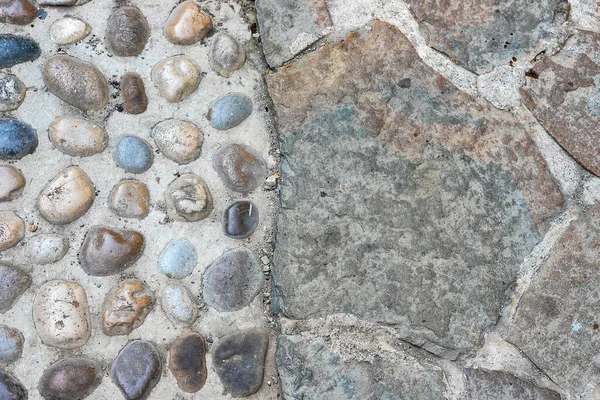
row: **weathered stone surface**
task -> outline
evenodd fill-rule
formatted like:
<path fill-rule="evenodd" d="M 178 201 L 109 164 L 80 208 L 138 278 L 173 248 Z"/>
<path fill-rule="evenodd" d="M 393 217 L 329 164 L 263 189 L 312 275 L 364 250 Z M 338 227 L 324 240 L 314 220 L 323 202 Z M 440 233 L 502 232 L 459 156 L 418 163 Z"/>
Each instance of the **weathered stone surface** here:
<path fill-rule="evenodd" d="M 244 239 L 252 235 L 258 226 L 259 222 L 259 214 L 258 209 L 252 202 L 243 200 L 232 203 L 228 207 L 224 209 L 222 216 L 222 226 L 224 235 L 231 238 L 238 239 Z"/>
<path fill-rule="evenodd" d="M 168 102 L 176 103 L 181 101 L 196 91 L 200 83 L 200 70 L 191 59 L 185 56 L 176 56 L 164 60 L 155 65 L 152 71 L 152 80 L 160 93 Z"/>
<path fill-rule="evenodd" d="M 333 26 L 325 0 L 291 0 L 283 2 L 279 0 L 256 0 L 256 8 L 263 49 L 267 63 L 272 67 L 280 66 L 320 38 L 326 33 L 326 29 Z"/>
<path fill-rule="evenodd" d="M 154 157 L 152 148 L 148 142 L 136 136 L 123 136 L 117 141 L 113 155 L 113 159 L 118 166 L 127 172 L 139 174 L 148 170 L 152 165 Z"/>
<path fill-rule="evenodd" d="M 162 366 L 160 357 L 154 345 L 149 342 L 141 340 L 136 340 L 128 344 L 120 351 L 111 368 L 111 378 L 113 382 L 121 391 L 127 400 L 142 400 L 147 398 L 154 387 L 158 382 L 161 376 Z"/>
<path fill-rule="evenodd" d="M 480 334 L 495 323 L 521 263 L 546 230 L 548 218 L 561 209 L 564 200 L 533 143 L 513 116 L 463 93 L 425 65 L 402 34 L 388 24 L 378 22 L 369 33 L 355 33 L 339 44 L 325 46 L 266 78 L 277 112 L 282 143 L 282 208 L 278 221 L 273 273 L 275 289 L 274 303 L 285 314 L 299 319 L 341 312 L 354 314 L 367 320 L 396 325 L 402 337 L 435 353 L 450 358 L 479 345 Z"/>
<path fill-rule="evenodd" d="M 161 296 L 161 307 L 169 319 L 173 323 L 185 326 L 191 326 L 198 317 L 198 307 L 195 299 L 188 289 L 182 286 L 170 284 L 165 287 Z"/>
<path fill-rule="evenodd" d="M 63 45 L 75 43 L 84 39 L 91 31 L 90 25 L 78 18 L 68 16 L 57 20 L 50 26 L 50 37 L 57 45 Z"/>
<path fill-rule="evenodd" d="M 9 34 L 0 34 L 0 68 L 9 68 L 18 64 L 35 60 L 40 56 L 41 52 L 39 45 L 31 38 L 24 36 Z"/>
<path fill-rule="evenodd" d="M 203 139 L 203 135 L 197 126 L 190 122 L 176 119 L 169 119 L 159 123 L 151 130 L 151 135 L 160 151 L 168 158 L 180 164 L 187 164 L 197 159 L 200 155 Z"/>
<path fill-rule="evenodd" d="M 112 190 L 109 197 L 109 206 L 111 210 L 121 217 L 143 219 L 149 214 L 149 206 L 150 196 L 147 186 L 141 182 L 134 180 L 125 180 L 118 183 Z"/>
<path fill-rule="evenodd" d="M 220 130 L 228 130 L 240 124 L 252 113 L 253 107 L 252 100 L 247 96 L 241 93 L 232 93 L 219 98 L 214 101 L 210 104 L 206 118 L 207 118 L 213 128 Z"/>
<path fill-rule="evenodd" d="M 15 377 L 5 372 L 0 371 L 0 398 L 4 400 L 26 400 L 28 397 L 28 392 L 19 380 Z"/>
<path fill-rule="evenodd" d="M 534 65 L 527 81 L 521 92 L 524 103 L 550 134 L 556 139 L 559 144 L 581 164 L 595 174 L 600 176 L 600 156 L 596 150 L 600 134 L 599 122 L 600 116 L 600 33 L 576 31 L 558 54 L 543 59 Z"/>
<path fill-rule="evenodd" d="M 6 0 L 0 4 L 0 23 L 9 23 L 19 25 L 26 25 L 32 22 L 37 17 L 37 11 L 35 6 L 28 0 Z"/>
<path fill-rule="evenodd" d="M 188 332 L 177 338 L 169 350 L 169 368 L 171 372 L 175 377 L 178 385 L 181 390 L 188 393 L 194 393 L 199 391 L 204 386 L 207 377 L 206 358 L 207 345 L 205 339 L 199 334 L 195 332 Z"/>
<path fill-rule="evenodd" d="M 39 0 L 36 2 L 40 5 L 57 6 L 76 6 L 81 5 L 86 3 L 91 0 Z"/>
<path fill-rule="evenodd" d="M 192 174 L 184 174 L 172 181 L 168 186 L 164 196 L 168 215 L 175 220 L 191 222 L 198 221 L 209 216 L 213 209 L 213 202 L 211 194 L 205 182 L 199 176 Z"/>
<path fill-rule="evenodd" d="M 141 255 L 144 247 L 144 238 L 142 234 L 136 231 L 121 229 L 115 229 L 99 226 L 95 226 L 88 231 L 84 239 L 79 255 L 79 260 L 86 273 L 93 276 L 105 276 L 117 274 L 123 271 L 133 265 Z"/>
<path fill-rule="evenodd" d="M 69 247 L 69 238 L 55 234 L 40 234 L 29 239 L 26 246 L 29 259 L 32 263 L 42 265 L 54 263 L 62 259 L 68 251 Z"/>
<path fill-rule="evenodd" d="M 67 103 L 83 110 L 99 110 L 107 105 L 109 98 L 109 88 L 107 80 L 99 69 L 94 65 L 76 58 L 65 55 L 56 55 L 46 60 L 42 72 L 45 85 L 50 92 Z"/>
<path fill-rule="evenodd" d="M 558 385 L 570 391 L 582 391 L 591 382 L 597 382 L 600 378 L 597 349 L 600 344 L 599 329 L 600 319 L 595 311 L 600 305 L 599 297 L 600 277 L 596 274 L 598 256 L 600 258 L 600 241 L 598 237 L 600 220 L 600 206 L 595 206 L 575 220 L 554 247 L 549 257 L 541 267 L 538 274 L 521 300 L 506 340 L 514 344 Z"/>
<path fill-rule="evenodd" d="M 487 372 L 482 370 L 472 369 L 465 369 L 464 373 L 466 377 L 466 387 L 471 399 L 484 400 L 513 400 L 517 399 L 530 400 L 561 400 L 561 396 L 556 392 L 546 389 L 538 387 L 532 384 L 517 378 L 512 375 L 501 372 Z"/>
<path fill-rule="evenodd" d="M 264 277 L 258 261 L 253 253 L 249 250 L 245 248 L 238 248 L 226 252 L 208 267 L 203 276 L 203 297 L 205 302 L 210 306 L 218 310 L 227 312 L 239 310 L 248 305 L 256 296 L 262 288 L 264 281 Z"/>
<path fill-rule="evenodd" d="M 0 112 L 4 112 L 16 110 L 21 105 L 25 98 L 27 89 L 24 83 L 15 75 L 2 72 L 0 75 Z"/>
<path fill-rule="evenodd" d="M 38 139 L 36 131 L 30 125 L 13 118 L 0 118 L 0 159 L 5 160 L 18 160 L 29 154 L 33 154 L 38 144 Z"/>
<path fill-rule="evenodd" d="M 191 45 L 203 39 L 213 28 L 213 24 L 210 16 L 202 12 L 194 0 L 187 0 L 175 7 L 165 23 L 164 33 L 167 40 L 175 44 L 184 45 Z"/>
<path fill-rule="evenodd" d="M 38 389 L 41 395 L 47 400 L 63 400 L 84 399 L 94 392 L 100 384 L 102 380 L 103 374 L 100 363 L 94 360 L 85 358 L 68 358 L 59 361 L 53 364 L 46 369 L 41 377 L 38 385 Z"/>
<path fill-rule="evenodd" d="M 213 167 L 221 179 L 227 187 L 238 192 L 247 193 L 257 188 L 264 180 L 267 174 L 267 167 L 265 161 L 252 150 L 246 146 L 237 143 L 222 145 L 213 157 Z"/>
<path fill-rule="evenodd" d="M 142 325 L 146 317 L 151 310 L 154 304 L 154 296 L 146 284 L 136 279 L 130 279 L 120 283 L 107 297 L 104 306 L 102 317 L 102 330 L 105 334 L 110 336 L 119 335 L 127 335 L 137 328 Z"/>
<path fill-rule="evenodd" d="M 72 156 L 87 157 L 104 151 L 108 145 L 109 137 L 105 130 L 92 121 L 78 117 L 62 116 L 56 118 L 51 124 L 48 129 L 48 135 L 49 139 L 56 148 L 62 152 Z"/>
<path fill-rule="evenodd" d="M 55 224 L 66 224 L 74 221 L 83 215 L 91 206 L 94 200 L 95 195 L 95 191 L 92 183 L 83 170 L 76 166 L 71 166 L 62 171 L 50 182 L 46 186 L 40 194 L 37 200 L 37 206 L 41 216 L 48 221 Z"/>
<path fill-rule="evenodd" d="M 23 350 L 24 338 L 21 332 L 14 328 L 4 325 L 0 325 L 0 364 L 9 364 L 19 359 L 21 356 Z"/>
<path fill-rule="evenodd" d="M 269 339 L 266 330 L 262 329 L 248 329 L 233 333 L 220 339 L 215 346 L 213 357 L 213 365 L 226 391 L 234 397 L 245 397 L 255 393 L 259 390 L 262 384 L 264 369 L 265 357 L 268 346 Z"/>
<path fill-rule="evenodd" d="M 278 337 L 276 359 L 282 383 L 284 398 L 297 398 L 316 399 L 327 393 L 326 398 L 331 400 L 352 399 L 409 399 L 413 400 L 430 399 L 444 399 L 447 391 L 444 373 L 436 366 L 419 361 L 408 354 L 399 352 L 390 357 L 385 350 L 376 348 L 369 354 L 361 354 L 357 349 L 364 343 L 354 344 L 352 353 L 342 353 L 340 348 L 333 345 L 329 339 L 322 336 L 306 339 L 299 335 L 282 335 Z M 351 339 L 353 343 L 357 342 L 356 332 Z M 367 345 L 373 344 L 372 339 Z"/>
<path fill-rule="evenodd" d="M 194 246 L 187 239 L 177 239 L 171 241 L 166 245 L 161 254 L 158 261 L 158 267 L 160 271 L 170 278 L 179 279 L 183 279 L 191 274 L 196 266 L 198 261 L 198 255 Z"/>
<path fill-rule="evenodd" d="M 23 220 L 13 211 L 2 211 L 0 214 L 0 251 L 6 250 L 13 247 L 23 239 L 25 234 L 25 228 Z"/>
<path fill-rule="evenodd" d="M 18 169 L 10 165 L 2 165 L 0 168 L 0 202 L 10 201 L 19 198 L 22 194 L 26 182 L 22 172 Z"/>
<path fill-rule="evenodd" d="M 430 46 L 446 54 L 456 62 L 479 74 L 490 71 L 494 66 L 509 64 L 513 57 L 520 59 L 525 56 L 534 57 L 535 53 L 542 50 L 541 43 L 557 34 L 559 26 L 566 21 L 570 6 L 566 0 L 543 0 L 536 2 L 536 6 L 532 7 L 527 3 L 517 0 L 508 0 L 496 2 L 481 0 L 458 1 L 430 0 L 409 0 L 408 3 L 427 37 Z"/>
<path fill-rule="evenodd" d="M 12 307 L 29 287 L 31 283 L 31 276 L 27 273 L 15 267 L 4 264 L 0 264 L 0 285 L 3 289 L 0 293 L 0 313 L 4 313 L 12 308 Z"/>
<path fill-rule="evenodd" d="M 224 32 L 218 32 L 213 38 L 210 50 L 210 57 L 209 59 L 211 67 L 219 74 L 225 77 L 229 78 L 233 73 L 244 65 L 246 58 L 246 54 L 241 44 L 236 39 Z"/>
<path fill-rule="evenodd" d="M 145 16 L 137 7 L 125 6 L 117 9 L 112 13 L 108 20 L 105 35 L 105 41 L 107 49 L 117 56 L 126 57 L 131 57 L 138 56 L 144 49 L 150 35 L 150 28 Z"/>
<path fill-rule="evenodd" d="M 121 90 L 121 94 L 123 101 L 123 109 L 126 113 L 133 114 L 139 114 L 145 112 L 148 105 L 148 101 L 145 89 L 145 85 L 143 80 L 139 74 L 135 73 L 126 73 L 121 78 L 120 86 Z"/>
<path fill-rule="evenodd" d="M 59 280 L 53 280 L 43 284 L 37 291 L 33 306 L 33 318 L 38 335 L 44 344 L 61 349 L 73 349 L 83 346 L 87 341 L 91 333 L 91 322 L 88 310 L 88 304 L 85 289 L 76 283 Z"/>

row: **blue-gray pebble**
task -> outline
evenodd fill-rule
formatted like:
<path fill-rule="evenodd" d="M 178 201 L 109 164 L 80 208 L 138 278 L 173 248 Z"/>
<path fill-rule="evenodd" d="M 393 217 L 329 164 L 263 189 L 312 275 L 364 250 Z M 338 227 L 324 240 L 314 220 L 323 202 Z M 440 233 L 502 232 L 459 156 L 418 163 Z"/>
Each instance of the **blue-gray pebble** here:
<path fill-rule="evenodd" d="M 17 160 L 22 158 L 26 155 L 34 152 L 38 144 L 38 139 L 36 131 L 29 125 L 16 119 L 10 118 L 0 118 L 0 159 L 5 160 Z"/>
<path fill-rule="evenodd" d="M 169 242 L 161 254 L 158 263 L 158 267 L 160 271 L 170 278 L 178 279 L 182 279 L 190 275 L 196 266 L 198 261 L 198 255 L 196 250 L 192 244 L 185 239 L 177 239 Z"/>
<path fill-rule="evenodd" d="M 0 68 L 9 68 L 15 65 L 26 62 L 35 60 L 40 56 L 41 52 L 39 45 L 33 39 L 23 36 L 8 34 L 0 34 Z"/>
<path fill-rule="evenodd" d="M 236 239 L 244 239 L 250 236 L 257 228 L 259 221 L 259 214 L 258 209 L 251 201 L 236 201 L 230 205 L 223 211 L 222 218 L 222 225 L 225 236 Z"/>
<path fill-rule="evenodd" d="M 22 353 L 24 340 L 23 336 L 17 329 L 9 327 L 5 325 L 0 325 L 0 364 L 9 364 L 19 359 Z"/>
<path fill-rule="evenodd" d="M 115 145 L 115 150 L 113 154 L 113 159 L 118 166 L 127 172 L 140 174 L 149 169 L 153 161 L 153 153 L 150 144 L 141 138 L 133 136 L 122 136 Z"/>
<path fill-rule="evenodd" d="M 252 100 L 246 95 L 239 93 L 233 93 L 222 97 L 212 102 L 208 111 L 207 118 L 213 128 L 220 130 L 228 130 L 238 125 L 246 119 L 251 113 L 253 109 Z"/>

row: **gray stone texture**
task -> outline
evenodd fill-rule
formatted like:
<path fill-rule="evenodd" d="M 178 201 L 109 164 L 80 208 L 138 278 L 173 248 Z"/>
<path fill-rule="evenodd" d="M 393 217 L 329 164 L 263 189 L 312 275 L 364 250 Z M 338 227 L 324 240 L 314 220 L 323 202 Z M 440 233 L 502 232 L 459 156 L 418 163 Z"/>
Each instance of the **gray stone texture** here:
<path fill-rule="evenodd" d="M 494 371 L 488 371 L 473 369 L 465 369 L 466 383 L 469 399 L 476 400 L 561 400 L 560 394 L 550 390 L 538 387 L 532 384 L 517 378 L 512 375 L 506 373 Z"/>
<path fill-rule="evenodd" d="M 282 208 L 279 218 L 273 271 L 275 307 L 291 318 L 308 318 L 348 312 L 363 319 L 395 326 L 402 338 L 444 357 L 453 358 L 480 345 L 480 335 L 495 323 L 516 278 L 520 264 L 546 231 L 547 219 L 561 209 L 564 199 L 531 141 L 515 118 L 463 93 L 423 63 L 404 36 L 389 24 L 378 22 L 369 33 L 354 33 L 338 44 L 324 46 L 289 67 L 267 76 L 268 89 L 276 106 L 281 138 L 282 168 Z"/>
<path fill-rule="evenodd" d="M 543 50 L 543 41 L 557 35 L 558 29 L 566 20 L 570 7 L 567 0 L 542 0 L 533 2 L 518 0 L 502 0 L 498 1 L 480 0 L 407 0 L 416 18 L 420 23 L 422 31 L 427 38 L 430 46 L 446 54 L 454 61 L 479 74 L 490 71 L 495 66 L 506 65 L 515 58 L 517 60 L 525 56 L 536 56 L 531 52 Z"/>

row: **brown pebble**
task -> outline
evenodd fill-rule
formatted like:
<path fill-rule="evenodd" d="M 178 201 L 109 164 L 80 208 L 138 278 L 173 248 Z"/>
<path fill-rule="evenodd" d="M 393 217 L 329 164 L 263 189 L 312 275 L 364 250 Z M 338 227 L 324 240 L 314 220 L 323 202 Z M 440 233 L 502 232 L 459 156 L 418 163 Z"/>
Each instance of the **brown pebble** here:
<path fill-rule="evenodd" d="M 123 109 L 126 113 L 133 114 L 140 114 L 147 110 L 148 100 L 146 94 L 144 82 L 140 75 L 136 73 L 128 73 L 123 75 L 120 82 L 121 94 L 123 101 Z"/>
<path fill-rule="evenodd" d="M 138 56 L 144 49 L 150 35 L 150 28 L 146 19 L 142 12 L 136 7 L 127 6 L 116 9 L 111 15 L 108 21 L 106 30 L 105 39 L 107 49 L 117 56 L 127 57 L 128 56 Z"/>
<path fill-rule="evenodd" d="M 115 185 L 109 197 L 109 208 L 118 215 L 125 218 L 132 218 L 143 219 L 148 215 L 149 209 L 149 202 L 150 198 L 148 189 L 145 184 L 136 180 L 124 180 Z"/>
<path fill-rule="evenodd" d="M 177 338 L 170 348 L 169 355 L 169 368 L 176 379 L 179 387 L 182 391 L 189 393 L 195 393 L 202 389 L 206 381 L 207 376 L 206 359 L 206 341 L 201 335 L 195 332 L 188 332 Z"/>
<path fill-rule="evenodd" d="M 43 372 L 38 385 L 38 390 L 43 397 L 48 400 L 62 400 L 83 399 L 90 395 L 100 385 L 103 375 L 100 363 L 90 359 L 84 358 L 67 358 L 59 361 L 53 364 Z"/>
<path fill-rule="evenodd" d="M 26 25 L 32 22 L 37 16 L 37 11 L 35 6 L 28 0 L 6 0 L 0 3 L 0 23 L 9 23 L 19 25 Z"/>
<path fill-rule="evenodd" d="M 144 238 L 141 233 L 131 230 L 112 229 L 100 226 L 95 226 L 88 231 L 83 242 L 79 255 L 79 260 L 86 273 L 93 276 L 106 276 L 120 273 L 134 264 L 141 255 L 144 245 Z"/>
<path fill-rule="evenodd" d="M 174 44 L 185 45 L 191 45 L 201 40 L 212 30 L 213 26 L 211 18 L 201 11 L 194 0 L 188 0 L 178 5 L 171 13 L 165 24 L 164 32 L 167 39 Z"/>
<path fill-rule="evenodd" d="M 102 318 L 102 330 L 105 334 L 110 336 L 121 335 L 127 335 L 137 328 L 142 325 L 147 315 L 152 309 L 154 302 L 154 297 L 147 285 L 140 281 L 135 279 L 131 279 L 120 283 L 116 289 L 109 294 L 105 302 Z"/>
<path fill-rule="evenodd" d="M 20 170 L 10 165 L 0 166 L 0 202 L 13 200 L 19 198 L 22 194 L 25 183 L 25 179 Z"/>

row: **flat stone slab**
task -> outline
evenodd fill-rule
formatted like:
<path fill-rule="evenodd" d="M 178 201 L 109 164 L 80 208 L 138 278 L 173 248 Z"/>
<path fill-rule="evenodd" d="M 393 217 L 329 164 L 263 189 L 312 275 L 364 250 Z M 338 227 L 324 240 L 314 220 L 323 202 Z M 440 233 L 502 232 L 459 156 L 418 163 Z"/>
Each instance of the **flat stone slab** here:
<path fill-rule="evenodd" d="M 600 306 L 600 277 L 597 272 L 597 264 L 600 257 L 600 205 L 596 205 L 575 220 L 553 248 L 550 255 L 520 301 L 514 321 L 508 332 L 506 339 L 521 349 L 533 363 L 546 373 L 557 384 L 567 390 L 581 392 L 587 387 L 594 387 L 600 380 L 598 349 L 600 345 L 600 318 L 597 311 Z"/>
<path fill-rule="evenodd" d="M 464 372 L 466 379 L 466 386 L 471 399 L 484 400 L 513 400 L 517 399 L 528 400 L 561 400 L 560 394 L 548 389 L 538 387 L 528 382 L 519 379 L 512 375 L 501 372 L 493 371 L 487 371 L 475 369 L 465 369 Z"/>
<path fill-rule="evenodd" d="M 568 153 L 587 169 L 600 177 L 600 154 L 597 150 L 597 144 L 600 137 L 600 56 L 600 33 L 576 30 L 576 34 L 569 39 L 560 52 L 553 56 L 544 58 L 534 65 L 521 92 L 524 103 L 544 127 Z"/>
<path fill-rule="evenodd" d="M 333 26 L 325 0 L 256 0 L 257 17 L 259 25 L 263 50 L 267 63 L 272 67 L 277 67 L 289 60 L 326 34 L 326 29 Z"/>
<path fill-rule="evenodd" d="M 534 8 L 531 3 L 518 0 L 504 0 L 500 1 L 478 0 L 407 0 L 430 46 L 448 55 L 451 59 L 477 74 L 488 72 L 495 66 L 506 65 L 514 58 L 519 59 L 526 55 L 535 56 L 532 52 L 543 50 L 542 42 L 558 33 L 558 29 L 566 20 L 570 6 L 567 0 L 536 0 Z"/>
<path fill-rule="evenodd" d="M 481 333 L 495 323 L 521 263 L 546 230 L 547 219 L 561 209 L 564 200 L 535 147 L 515 117 L 461 92 L 422 62 L 405 37 L 397 29 L 378 21 L 369 33 L 354 33 L 338 44 L 325 46 L 292 65 L 266 77 L 278 116 L 282 158 L 282 209 L 279 216 L 273 269 L 275 304 L 286 316 L 300 319 L 348 312 L 366 320 L 394 325 L 404 339 L 450 359 L 479 345 Z"/>

